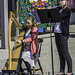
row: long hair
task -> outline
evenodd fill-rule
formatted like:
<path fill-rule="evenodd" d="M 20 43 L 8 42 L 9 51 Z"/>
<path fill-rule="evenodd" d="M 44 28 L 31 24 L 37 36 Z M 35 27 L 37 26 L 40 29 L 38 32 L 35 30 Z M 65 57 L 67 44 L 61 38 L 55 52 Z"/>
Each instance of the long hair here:
<path fill-rule="evenodd" d="M 25 21 L 30 20 L 31 20 L 33 24 L 31 28 L 31 33 L 33 29 L 33 28 L 38 26 L 35 25 L 35 22 L 34 17 L 30 15 L 30 16 L 27 17 Z M 23 26 L 23 31 L 24 29 L 26 33 L 27 31 L 29 29 L 25 26 Z"/>
<path fill-rule="evenodd" d="M 68 0 L 65 0 L 63 1 L 66 1 L 65 6 L 68 6 Z M 61 0 L 57 0 L 57 4 L 59 5 L 59 2 L 63 0 Z"/>
<path fill-rule="evenodd" d="M 64 0 L 66 1 L 66 4 L 65 4 L 68 8 L 68 0 Z"/>
<path fill-rule="evenodd" d="M 26 18 L 26 22 L 27 20 L 31 20 L 34 25 L 34 17 L 33 16 L 29 16 Z"/>

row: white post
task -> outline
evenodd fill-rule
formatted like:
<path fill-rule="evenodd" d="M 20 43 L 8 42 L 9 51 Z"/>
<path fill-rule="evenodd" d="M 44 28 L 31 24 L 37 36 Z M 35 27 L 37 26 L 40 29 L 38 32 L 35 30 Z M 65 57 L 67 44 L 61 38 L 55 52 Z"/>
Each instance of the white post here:
<path fill-rule="evenodd" d="M 1 2 L 1 8 L 0 6 L 1 10 L 1 15 L 0 13 L 1 17 L 1 48 L 7 49 L 8 47 L 8 0 L 0 0 Z"/>
<path fill-rule="evenodd" d="M 5 48 L 8 48 L 8 0 L 4 0 L 4 20 L 5 32 Z"/>
<path fill-rule="evenodd" d="M 8 48 L 8 0 L 4 0 L 4 20 L 5 32 L 5 48 Z"/>

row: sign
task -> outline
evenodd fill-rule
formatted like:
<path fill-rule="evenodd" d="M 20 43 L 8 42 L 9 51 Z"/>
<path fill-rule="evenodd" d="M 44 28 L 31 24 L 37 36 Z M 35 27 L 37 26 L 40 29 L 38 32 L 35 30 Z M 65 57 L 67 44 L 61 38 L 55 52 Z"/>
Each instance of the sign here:
<path fill-rule="evenodd" d="M 68 0 L 68 6 L 73 6 L 73 0 Z"/>

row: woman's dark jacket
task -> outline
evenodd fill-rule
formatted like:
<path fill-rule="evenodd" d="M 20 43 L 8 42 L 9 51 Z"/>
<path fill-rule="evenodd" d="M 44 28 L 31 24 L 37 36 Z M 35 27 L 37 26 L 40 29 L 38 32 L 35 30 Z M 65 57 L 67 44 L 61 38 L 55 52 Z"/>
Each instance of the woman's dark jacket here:
<path fill-rule="evenodd" d="M 67 6 L 61 13 L 62 20 L 61 27 L 62 35 L 69 37 L 69 25 L 71 12 L 69 8 Z"/>

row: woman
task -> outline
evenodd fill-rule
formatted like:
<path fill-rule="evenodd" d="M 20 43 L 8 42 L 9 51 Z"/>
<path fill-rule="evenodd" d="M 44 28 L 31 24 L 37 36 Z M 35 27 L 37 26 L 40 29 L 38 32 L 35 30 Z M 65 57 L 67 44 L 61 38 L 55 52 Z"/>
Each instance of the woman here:
<path fill-rule="evenodd" d="M 71 12 L 67 5 L 67 0 L 60 0 L 59 2 L 59 6 L 60 4 L 62 8 L 60 10 L 60 14 L 62 18 L 62 22 L 60 23 L 56 23 L 54 30 L 55 34 L 55 39 L 58 52 L 60 61 L 60 71 L 58 75 L 63 75 L 65 71 L 65 60 L 67 63 L 68 68 L 67 75 L 73 75 L 72 70 L 72 60 L 68 50 L 68 45 L 69 31 L 69 24 Z"/>
<path fill-rule="evenodd" d="M 27 68 L 29 73 L 31 74 L 29 75 L 32 75 L 31 68 L 31 66 L 35 66 L 36 65 L 36 61 L 37 61 L 39 57 L 38 50 L 38 30 L 36 26 L 35 27 L 34 17 L 32 16 L 28 16 L 26 19 L 26 26 L 25 31 L 26 31 L 25 35 L 25 39 L 20 41 L 21 40 L 14 39 L 17 41 L 15 42 L 21 43 L 21 42 L 25 44 L 23 44 L 23 48 L 24 50 L 22 52 L 22 59 L 24 62 Z M 21 69 L 22 71 L 22 68 Z"/>

